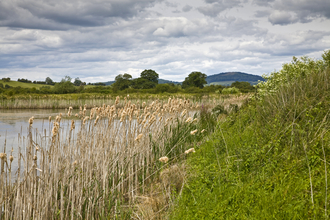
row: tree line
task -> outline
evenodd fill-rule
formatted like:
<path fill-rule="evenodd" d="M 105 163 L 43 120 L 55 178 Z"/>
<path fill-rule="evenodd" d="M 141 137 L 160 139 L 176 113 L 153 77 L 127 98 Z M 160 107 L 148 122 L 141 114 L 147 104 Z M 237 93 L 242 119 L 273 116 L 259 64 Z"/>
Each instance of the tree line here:
<path fill-rule="evenodd" d="M 6 84 L 5 86 L 0 82 L 0 93 L 6 93 L 10 95 L 17 94 L 28 93 L 51 94 L 83 93 L 104 93 L 108 94 L 113 93 L 133 93 L 137 92 L 142 93 L 175 93 L 179 92 L 188 93 L 223 93 L 225 94 L 243 92 L 243 93 L 255 91 L 255 88 L 247 82 L 236 82 L 227 88 L 226 86 L 218 85 L 212 85 L 204 86 L 207 84 L 206 79 L 207 75 L 203 73 L 195 71 L 190 73 L 181 84 L 168 83 L 162 84 L 158 84 L 159 74 L 149 68 L 141 72 L 140 77 L 133 79 L 131 75 L 126 73 L 124 74 L 120 74 L 115 77 L 115 81 L 111 86 L 107 86 L 103 83 L 88 83 L 88 85 L 95 85 L 92 87 L 86 87 L 86 82 L 82 82 L 77 76 L 72 83 L 72 77 L 66 76 L 59 82 L 55 82 L 48 76 L 45 81 L 41 83 L 38 81 L 33 81 L 26 79 L 18 79 L 19 82 L 41 84 L 46 85 L 39 88 L 40 89 L 33 88 L 11 87 Z M 3 82 L 9 82 L 11 78 L 2 78 Z M 5 91 L 6 89 L 10 89 L 10 91 Z M 234 89 L 228 89 L 230 88 L 236 88 Z"/>

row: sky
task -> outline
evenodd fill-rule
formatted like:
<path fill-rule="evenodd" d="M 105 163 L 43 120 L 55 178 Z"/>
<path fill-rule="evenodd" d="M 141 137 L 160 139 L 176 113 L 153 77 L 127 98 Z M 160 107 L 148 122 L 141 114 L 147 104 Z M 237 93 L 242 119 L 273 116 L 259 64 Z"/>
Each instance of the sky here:
<path fill-rule="evenodd" d="M 319 60 L 323 52 L 330 48 L 330 0 L 175 0 L 26 0 L 0 0 L 0 78 L 9 77 L 13 80 L 20 78 L 42 81 L 48 76 L 54 81 L 59 81 L 67 75 L 74 79 L 78 77 L 84 82 L 103 82 L 112 81 L 117 75 L 127 73 L 137 78 L 144 69 L 151 69 L 157 72 L 160 78 L 175 81 L 182 81 L 194 70 L 210 75 L 226 72 L 238 71 L 256 75 L 268 74 L 281 69 L 282 64 L 290 62 L 293 56 L 300 57 L 305 55 Z"/>

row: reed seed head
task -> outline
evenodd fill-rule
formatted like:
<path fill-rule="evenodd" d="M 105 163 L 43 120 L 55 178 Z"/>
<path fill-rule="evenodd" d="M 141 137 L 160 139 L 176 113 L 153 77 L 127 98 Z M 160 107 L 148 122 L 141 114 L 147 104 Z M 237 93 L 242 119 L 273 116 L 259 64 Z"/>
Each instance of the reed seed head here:
<path fill-rule="evenodd" d="M 71 121 L 71 130 L 75 129 L 75 123 L 73 119 Z"/>
<path fill-rule="evenodd" d="M 196 134 L 198 130 L 197 129 L 190 132 L 191 135 L 195 135 Z"/>
<path fill-rule="evenodd" d="M 15 159 L 14 158 L 11 154 L 11 156 L 9 156 L 10 163 L 11 162 Z"/>
<path fill-rule="evenodd" d="M 191 117 L 190 117 L 184 122 L 187 123 L 192 122 L 193 121 Z"/>
<path fill-rule="evenodd" d="M 51 122 L 51 116 L 49 116 L 49 122 Z"/>
<path fill-rule="evenodd" d="M 33 115 L 29 120 L 29 125 L 32 126 L 34 118 Z"/>
<path fill-rule="evenodd" d="M 193 148 L 191 148 L 187 150 L 183 153 L 188 154 L 192 152 L 195 153 L 195 149 Z"/>
<path fill-rule="evenodd" d="M 37 155 L 34 155 L 33 158 L 34 161 L 38 160 L 37 159 Z"/>
<path fill-rule="evenodd" d="M 165 156 L 160 158 L 159 157 L 159 161 L 163 163 L 167 163 L 169 159 L 167 156 Z"/>
<path fill-rule="evenodd" d="M 181 112 L 181 117 L 184 117 L 187 113 L 187 109 L 186 109 L 184 110 L 183 110 L 182 114 Z"/>
<path fill-rule="evenodd" d="M 0 159 L 5 160 L 7 156 L 6 153 L 0 153 Z"/>
<path fill-rule="evenodd" d="M 139 134 L 135 140 L 137 142 L 141 141 L 140 140 L 143 136 L 142 132 L 141 134 Z"/>

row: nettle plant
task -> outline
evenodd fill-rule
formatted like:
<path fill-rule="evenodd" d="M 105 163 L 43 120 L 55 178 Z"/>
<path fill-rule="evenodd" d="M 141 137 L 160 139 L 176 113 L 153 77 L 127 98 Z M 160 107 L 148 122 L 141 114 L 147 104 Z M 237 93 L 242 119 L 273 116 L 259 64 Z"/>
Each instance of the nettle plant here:
<path fill-rule="evenodd" d="M 330 50 L 326 50 L 322 55 L 322 59 L 318 60 L 310 58 L 305 56 L 298 58 L 294 57 L 290 63 L 283 64 L 282 68 L 279 72 L 274 71 L 269 75 L 262 75 L 267 81 L 261 82 L 257 85 L 258 87 L 259 95 L 262 97 L 267 94 L 271 93 L 275 93 L 280 87 L 294 82 L 297 78 L 304 77 L 314 72 L 319 72 L 323 71 L 330 66 Z"/>

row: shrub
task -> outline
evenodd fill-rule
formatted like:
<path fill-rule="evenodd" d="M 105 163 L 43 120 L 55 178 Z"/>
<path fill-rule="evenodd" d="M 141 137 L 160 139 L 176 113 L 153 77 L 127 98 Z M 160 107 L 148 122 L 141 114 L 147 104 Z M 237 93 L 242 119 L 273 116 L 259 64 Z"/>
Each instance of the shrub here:
<path fill-rule="evenodd" d="M 222 90 L 222 94 L 236 94 L 240 93 L 240 90 L 238 88 L 234 87 L 229 87 L 231 88 L 225 88 Z"/>

